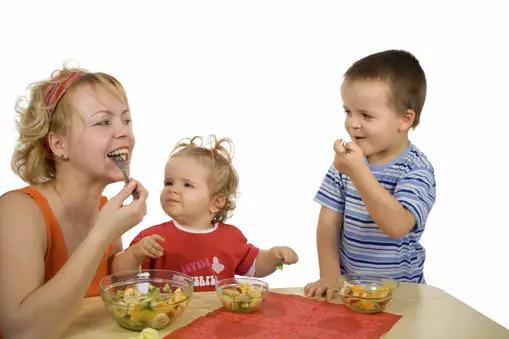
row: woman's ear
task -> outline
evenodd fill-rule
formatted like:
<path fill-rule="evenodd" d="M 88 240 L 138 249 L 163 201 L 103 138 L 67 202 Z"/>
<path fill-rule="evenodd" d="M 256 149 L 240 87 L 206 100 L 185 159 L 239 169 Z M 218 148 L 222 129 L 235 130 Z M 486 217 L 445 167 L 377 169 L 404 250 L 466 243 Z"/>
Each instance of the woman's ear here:
<path fill-rule="evenodd" d="M 400 119 L 400 123 L 398 127 L 398 132 L 405 132 L 409 130 L 412 126 L 414 122 L 416 114 L 414 110 L 413 109 L 408 109 L 401 117 Z"/>
<path fill-rule="evenodd" d="M 49 132 L 47 136 L 47 139 L 48 145 L 52 152 L 55 156 L 55 158 L 60 158 L 65 160 L 69 159 L 66 150 L 65 143 L 63 137 L 53 132 Z"/>

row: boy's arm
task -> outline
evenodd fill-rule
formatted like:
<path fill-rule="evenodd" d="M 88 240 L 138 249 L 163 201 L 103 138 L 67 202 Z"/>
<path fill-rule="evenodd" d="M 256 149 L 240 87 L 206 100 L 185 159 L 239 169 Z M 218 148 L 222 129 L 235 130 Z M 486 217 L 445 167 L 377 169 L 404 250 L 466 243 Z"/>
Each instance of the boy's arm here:
<path fill-rule="evenodd" d="M 319 262 L 320 274 L 320 278 L 328 277 L 336 279 L 340 275 L 339 252 L 339 235 L 341 231 L 343 222 L 343 213 L 336 212 L 322 206 L 320 211 L 317 229 L 317 246 Z"/>
<path fill-rule="evenodd" d="M 362 166 L 352 173 L 350 177 L 355 187 L 361 196 L 365 206 L 369 214 L 373 220 L 380 229 L 391 238 L 400 238 L 408 233 L 413 228 L 416 223 L 415 217 L 390 193 L 380 184 L 367 166 Z"/>
<path fill-rule="evenodd" d="M 402 178 L 400 178 L 393 194 L 387 191 L 379 182 L 365 163 L 362 149 L 354 141 L 343 145 L 342 139 L 337 139 L 334 144 L 335 155 L 334 166 L 338 171 L 350 177 L 361 197 L 371 218 L 383 232 L 392 238 L 400 238 L 410 232 L 415 226 L 417 229 L 422 228 L 435 200 L 436 188 L 433 169 L 430 164 L 414 168 Z"/>
<path fill-rule="evenodd" d="M 311 297 L 315 296 L 320 297 L 325 294 L 328 301 L 332 299 L 334 291 L 337 291 L 337 279 L 340 275 L 339 250 L 339 235 L 341 231 L 343 223 L 343 213 L 334 211 L 322 206 L 320 212 L 317 230 L 317 244 L 320 273 L 320 279 L 312 283 L 307 284 L 304 289 L 305 295 Z"/>

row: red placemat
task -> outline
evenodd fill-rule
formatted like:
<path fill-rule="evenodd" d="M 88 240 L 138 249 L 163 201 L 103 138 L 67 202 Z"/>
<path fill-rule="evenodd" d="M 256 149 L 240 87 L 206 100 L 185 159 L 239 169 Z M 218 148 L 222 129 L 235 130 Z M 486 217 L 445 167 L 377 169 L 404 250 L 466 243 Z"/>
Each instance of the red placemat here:
<path fill-rule="evenodd" d="M 213 311 L 195 320 L 186 326 L 179 329 L 164 337 L 173 339 L 180 338 L 244 338 L 248 339 L 261 338 L 297 338 L 301 339 L 322 338 L 347 338 L 364 339 L 379 338 L 391 329 L 402 316 L 383 312 L 376 314 L 361 314 L 353 312 L 343 305 L 330 303 L 325 301 L 319 301 L 295 295 L 287 295 L 269 292 L 261 309 L 256 312 L 248 314 L 236 314 L 225 311 L 221 308 Z"/>

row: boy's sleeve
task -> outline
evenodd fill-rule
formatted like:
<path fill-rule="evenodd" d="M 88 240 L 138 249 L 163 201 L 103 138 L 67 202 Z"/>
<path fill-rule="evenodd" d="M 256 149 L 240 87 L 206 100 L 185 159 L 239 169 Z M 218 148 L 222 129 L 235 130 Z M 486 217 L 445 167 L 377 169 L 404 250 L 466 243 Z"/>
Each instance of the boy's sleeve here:
<path fill-rule="evenodd" d="M 429 168 L 418 168 L 409 172 L 402 178 L 398 182 L 394 192 L 394 197 L 416 218 L 416 223 L 411 231 L 423 230 L 428 215 L 435 201 L 436 193 L 436 184 L 433 169 Z"/>
<path fill-rule="evenodd" d="M 247 274 L 253 265 L 259 252 L 259 248 L 247 242 L 246 237 L 238 229 L 240 239 L 239 240 L 240 253 L 242 254 L 242 258 L 239 263 L 235 270 L 235 274 L 243 276 Z"/>
<path fill-rule="evenodd" d="M 344 213 L 345 205 L 345 189 L 343 183 L 343 175 L 335 169 L 334 165 L 332 164 L 329 169 L 318 191 L 315 196 L 314 201 L 315 201 L 333 211 L 337 212 Z"/>

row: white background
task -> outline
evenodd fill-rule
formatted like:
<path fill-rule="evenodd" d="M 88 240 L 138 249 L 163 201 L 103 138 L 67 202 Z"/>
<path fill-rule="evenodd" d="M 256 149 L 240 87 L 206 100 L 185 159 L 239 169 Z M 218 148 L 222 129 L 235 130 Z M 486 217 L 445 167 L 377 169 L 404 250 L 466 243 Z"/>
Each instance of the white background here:
<path fill-rule="evenodd" d="M 433 5 L 405 1 L 397 2 L 281 1 L 187 1 L 178 3 L 118 1 L 55 2 L 30 1 L 2 2 L 0 10 L 0 193 L 25 185 L 10 169 L 10 158 L 16 138 L 14 104 L 30 82 L 47 77 L 67 59 L 77 60 L 83 68 L 111 73 L 123 83 L 129 96 L 137 141 L 131 171 L 150 191 L 148 214 L 141 224 L 124 235 L 127 244 L 142 228 L 167 220 L 158 203 L 165 161 L 174 144 L 185 136 L 216 134 L 233 138 L 237 151 L 234 163 L 240 173 L 241 191 L 236 212 L 230 222 L 240 227 L 251 242 L 264 249 L 281 243 L 293 247 L 301 257 L 299 263 L 265 279 L 272 287 L 302 286 L 318 277 L 315 231 L 319 206 L 312 199 L 333 158 L 332 145 L 335 138 L 344 136 L 342 104 L 339 92 L 342 74 L 356 60 L 368 54 L 391 48 L 408 49 L 418 57 L 427 75 L 428 94 L 420 126 L 411 135 L 412 142 L 428 155 L 436 170 L 437 198 L 422 239 L 427 252 L 425 274 L 428 284 L 439 287 L 503 325 L 509 327 L 508 263 L 507 178 L 506 174 L 509 77 L 507 43 L 508 22 L 501 5 L 488 1 L 451 6 L 445 0 Z M 107 188 L 106 195 L 110 197 L 118 191 L 120 183 Z"/>

